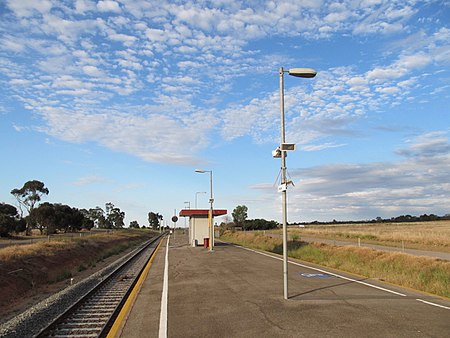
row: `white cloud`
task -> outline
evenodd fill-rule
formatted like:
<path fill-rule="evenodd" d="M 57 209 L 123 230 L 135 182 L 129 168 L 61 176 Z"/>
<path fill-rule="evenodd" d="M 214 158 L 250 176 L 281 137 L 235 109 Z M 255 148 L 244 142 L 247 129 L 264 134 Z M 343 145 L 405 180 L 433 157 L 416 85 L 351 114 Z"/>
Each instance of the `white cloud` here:
<path fill-rule="evenodd" d="M 121 42 L 126 46 L 131 46 L 137 39 L 136 37 L 124 34 L 120 34 L 114 33 L 115 34 L 110 34 L 109 37 L 112 40 Z"/>
<path fill-rule="evenodd" d="M 72 63 L 72 59 L 70 55 L 62 55 L 64 56 L 50 57 L 43 60 L 37 61 L 36 65 L 40 71 L 43 71 L 44 73 L 51 74 L 59 73 L 63 70 L 68 73 L 75 72 L 77 70 L 76 66 Z"/>
<path fill-rule="evenodd" d="M 25 51 L 25 46 L 22 41 L 18 41 L 11 36 L 5 35 L 2 38 L 2 43 L 0 46 L 1 49 L 6 49 L 11 51 L 17 53 Z"/>
<path fill-rule="evenodd" d="M 369 80 L 378 81 L 383 81 L 389 79 L 396 79 L 401 77 L 405 75 L 406 71 L 402 68 L 397 69 L 393 68 L 375 68 L 367 73 L 367 77 Z"/>
<path fill-rule="evenodd" d="M 165 33 L 164 31 L 160 29 L 148 28 L 145 32 L 146 36 L 150 41 L 154 41 L 158 42 L 166 40 L 165 39 Z"/>
<path fill-rule="evenodd" d="M 293 2 L 289 1 L 269 2 L 259 6 L 236 2 L 221 6 L 203 6 L 187 1 L 176 5 L 169 2 L 99 1 L 77 0 L 72 8 L 48 2 L 22 2 L 7 5 L 19 16 L 30 16 L 33 20 L 14 21 L 18 31 L 34 30 L 33 39 L 15 40 L 13 31 L 8 36 L 7 48 L 29 56 L 30 63 L 26 70 L 14 69 L 16 65 L 9 65 L 4 72 L 11 72 L 10 83 L 17 86 L 33 85 L 36 92 L 28 92 L 27 108 L 37 111 L 43 107 L 40 97 L 58 97 L 47 108 L 53 111 L 52 118 L 46 119 L 53 134 L 81 142 L 92 137 L 90 133 L 85 134 L 85 125 L 79 123 L 81 137 L 69 137 L 66 131 L 60 132 L 55 122 L 59 113 L 63 116 L 74 109 L 88 112 L 97 111 L 98 105 L 115 106 L 115 101 L 131 98 L 132 94 L 145 92 L 143 102 L 135 111 L 148 111 L 151 116 L 169 114 L 170 118 L 167 124 L 179 131 L 180 116 L 193 114 L 194 109 L 203 110 L 202 104 L 206 102 L 218 104 L 232 98 L 228 106 L 212 109 L 215 121 L 205 129 L 210 130 L 220 121 L 218 131 L 223 139 L 230 140 L 249 135 L 257 143 L 271 142 L 277 138 L 279 100 L 276 86 L 265 89 L 250 101 L 243 100 L 237 85 L 241 78 L 251 77 L 274 69 L 285 56 L 258 49 L 259 39 L 266 37 L 282 40 L 286 37 L 294 39 L 319 39 L 327 34 L 347 34 L 357 31 L 358 24 L 368 28 L 359 33 L 379 33 L 389 25 L 403 27 L 414 12 L 410 5 L 399 2 L 379 1 L 363 1 L 359 3 L 342 3 L 322 1 Z M 383 106 L 397 104 L 408 95 L 413 86 L 419 86 L 422 79 L 414 74 L 419 70 L 446 59 L 450 53 L 445 49 L 450 30 L 442 28 L 433 34 L 421 33 L 421 48 L 411 46 L 394 56 L 386 56 L 381 63 L 376 63 L 368 70 L 358 70 L 357 66 L 320 69 L 317 78 L 289 86 L 286 90 L 287 123 L 289 136 L 310 151 L 335 146 L 325 138 L 336 135 L 352 135 L 351 124 L 356 120 Z M 131 146 L 124 151 L 144 156 L 143 147 Z M 206 145 L 208 137 L 205 131 L 198 145 Z M 121 15 L 95 14 L 95 6 L 99 12 L 113 12 Z M 117 111 L 130 114 L 122 104 Z M 95 121 L 98 117 L 94 112 L 88 116 Z M 140 123 L 153 125 L 150 118 Z M 29 79 L 43 77 L 47 80 L 33 81 Z M 128 124 L 130 134 L 135 124 Z M 28 53 L 28 47 L 36 54 Z M 152 153 L 148 158 L 157 158 Z M 307 129 L 304 133 L 295 132 Z"/>
<path fill-rule="evenodd" d="M 94 66 L 91 66 L 87 65 L 82 67 L 84 73 L 90 76 L 102 76 L 103 74 L 103 72 L 101 70 Z"/>
<path fill-rule="evenodd" d="M 201 28 L 202 30 L 209 31 L 213 28 L 215 23 L 220 20 L 222 16 L 222 12 L 218 9 L 202 8 L 199 6 L 172 6 L 171 9 L 174 15 L 176 15 L 177 19 L 181 22 L 187 23 L 190 26 Z"/>
<path fill-rule="evenodd" d="M 330 13 L 324 17 L 324 21 L 330 23 L 334 23 L 341 22 L 347 19 L 350 15 L 350 13 L 344 11 L 342 12 L 338 12 Z"/>
<path fill-rule="evenodd" d="M 389 86 L 391 87 L 382 87 L 376 88 L 376 91 L 380 93 L 387 94 L 395 94 L 400 92 L 400 90 L 399 88 L 394 86 Z"/>
<path fill-rule="evenodd" d="M 120 6 L 118 5 L 120 4 L 115 1 L 109 0 L 103 0 L 105 1 L 100 1 L 97 3 L 97 7 L 99 11 L 104 12 L 114 12 L 118 13 L 121 12 Z"/>
<path fill-rule="evenodd" d="M 10 85 L 15 86 L 22 86 L 31 84 L 31 81 L 24 79 L 13 79 L 9 81 Z"/>
<path fill-rule="evenodd" d="M 87 95 L 92 93 L 90 90 L 86 89 L 72 89 L 68 90 L 59 90 L 55 91 L 56 94 L 65 95 L 80 96 Z"/>
<path fill-rule="evenodd" d="M 45 14 L 49 12 L 52 7 L 52 4 L 50 0 L 39 0 L 41 1 L 27 0 L 20 1 L 12 0 L 7 0 L 8 7 L 15 12 L 18 17 L 26 17 L 31 16 L 36 13 Z"/>
<path fill-rule="evenodd" d="M 411 140 L 409 148 L 405 149 L 398 150 L 397 153 L 401 155 L 409 157 L 424 158 L 428 158 L 438 156 L 450 156 L 450 143 L 447 136 L 447 132 L 443 131 L 434 131 L 421 135 L 412 141 Z"/>
<path fill-rule="evenodd" d="M 84 14 L 85 12 L 94 10 L 96 7 L 95 3 L 93 1 L 89 0 L 76 0 L 75 5 L 76 12 L 79 14 Z"/>
<path fill-rule="evenodd" d="M 299 217 L 304 220 L 313 217 L 328 221 L 334 218 L 342 220 L 395 216 L 400 212 L 416 215 L 426 212 L 430 213 L 430 208 L 441 214 L 448 213 L 448 201 L 450 197 L 450 184 L 445 182 L 450 182 L 450 173 L 447 168 L 450 164 L 450 142 L 447 131 L 439 131 L 421 135 L 414 139 L 408 147 L 397 152 L 408 157 L 404 161 L 361 164 L 332 164 L 290 171 L 295 180 L 300 180 L 295 189 L 290 190 L 290 209 L 291 217 Z"/>
<path fill-rule="evenodd" d="M 134 155 L 148 161 L 178 164 L 193 164 L 200 160 L 194 155 L 198 150 L 206 147 L 209 143 L 207 135 L 209 131 L 217 122 L 210 115 L 197 113 L 190 116 L 185 116 L 182 122 L 169 116 L 154 114 L 144 117 L 129 111 L 126 113 L 108 110 L 104 111 L 91 112 L 71 111 L 46 107 L 39 108 L 35 104 L 34 109 L 39 109 L 42 116 L 47 121 L 47 126 L 38 130 L 63 140 L 76 143 L 95 142 L 106 148 Z"/>
<path fill-rule="evenodd" d="M 86 83 L 86 82 L 72 76 L 68 75 L 63 75 L 57 77 L 53 79 L 52 83 L 52 87 L 59 88 L 70 88 L 77 89 L 82 88 L 89 84 Z"/>
<path fill-rule="evenodd" d="M 427 65 L 431 62 L 432 58 L 430 56 L 423 53 L 413 55 L 409 55 L 402 57 L 396 62 L 395 66 L 399 67 L 400 69 L 404 68 L 408 70 L 420 69 L 421 68 Z"/>
<path fill-rule="evenodd" d="M 28 129 L 27 127 L 21 126 L 14 124 L 13 125 L 14 130 L 16 130 L 16 132 L 21 132 Z"/>
<path fill-rule="evenodd" d="M 346 145 L 344 144 L 325 143 L 321 144 L 311 145 L 304 146 L 303 145 L 302 150 L 307 151 L 318 151 L 333 148 L 342 147 Z"/>

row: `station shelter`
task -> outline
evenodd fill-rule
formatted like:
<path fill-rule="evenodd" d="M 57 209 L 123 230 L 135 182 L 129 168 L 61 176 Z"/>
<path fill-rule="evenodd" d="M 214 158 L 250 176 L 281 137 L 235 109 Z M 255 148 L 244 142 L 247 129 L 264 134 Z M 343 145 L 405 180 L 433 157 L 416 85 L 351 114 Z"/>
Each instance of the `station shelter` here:
<path fill-rule="evenodd" d="M 210 233 L 208 219 L 210 209 L 181 209 L 179 215 L 181 217 L 189 217 L 189 243 L 194 247 L 198 245 L 204 245 L 205 240 L 210 240 Z M 214 217 L 219 216 L 226 215 L 228 210 L 222 209 L 213 209 L 213 218 L 212 223 L 214 226 Z"/>

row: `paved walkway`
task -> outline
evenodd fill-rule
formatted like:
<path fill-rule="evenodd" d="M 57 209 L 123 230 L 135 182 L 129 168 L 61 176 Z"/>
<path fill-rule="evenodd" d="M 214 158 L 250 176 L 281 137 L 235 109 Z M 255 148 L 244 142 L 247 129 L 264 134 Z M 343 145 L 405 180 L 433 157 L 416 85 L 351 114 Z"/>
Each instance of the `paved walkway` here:
<path fill-rule="evenodd" d="M 219 242 L 212 253 L 201 247 L 193 248 L 188 246 L 186 236 L 177 235 L 169 240 L 168 262 L 168 296 L 166 324 L 168 337 L 347 337 L 446 337 L 450 331 L 450 301 L 373 281 L 338 272 L 317 270 L 315 266 L 295 261 L 289 265 L 289 300 L 283 300 L 282 264 L 278 256 L 264 254 Z M 166 248 L 164 243 L 160 248 L 121 334 L 121 338 L 142 337 L 163 337 L 160 323 L 161 305 Z"/>

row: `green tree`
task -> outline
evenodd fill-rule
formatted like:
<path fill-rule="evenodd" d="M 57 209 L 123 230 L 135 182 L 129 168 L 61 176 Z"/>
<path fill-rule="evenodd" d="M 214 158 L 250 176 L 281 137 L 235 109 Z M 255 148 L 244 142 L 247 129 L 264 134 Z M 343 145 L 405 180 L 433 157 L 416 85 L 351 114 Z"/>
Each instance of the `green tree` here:
<path fill-rule="evenodd" d="M 90 217 L 89 211 L 86 209 L 80 209 L 79 211 L 83 216 L 83 223 L 82 228 L 87 230 L 91 230 L 94 226 L 94 222 Z"/>
<path fill-rule="evenodd" d="M 133 228 L 138 229 L 140 228 L 139 223 L 135 220 L 133 221 L 131 221 L 129 225 L 129 228 Z"/>
<path fill-rule="evenodd" d="M 160 222 L 163 218 L 163 216 L 158 213 L 150 212 L 149 211 L 148 216 L 149 227 L 155 230 L 158 229 Z"/>
<path fill-rule="evenodd" d="M 110 202 L 105 204 L 105 210 L 97 206 L 98 207 L 89 210 L 89 217 L 94 223 L 98 228 L 112 229 L 113 228 L 123 228 L 124 224 L 125 213 L 118 208 L 114 206 L 114 204 Z"/>
<path fill-rule="evenodd" d="M 248 208 L 244 205 L 239 205 L 233 210 L 232 215 L 235 226 L 244 227 L 245 220 L 246 220 L 248 216 L 247 214 Z"/>
<path fill-rule="evenodd" d="M 26 225 L 25 221 L 21 218 L 19 216 L 17 208 L 11 205 L 4 203 L 0 203 L 0 237 L 9 236 L 14 232 L 18 232 L 26 230 Z"/>
<path fill-rule="evenodd" d="M 125 216 L 125 212 L 121 211 L 118 207 L 115 207 L 113 203 L 109 202 L 110 203 L 106 203 L 106 220 L 107 228 L 123 228 L 125 224 L 124 221 Z"/>
<path fill-rule="evenodd" d="M 46 202 L 37 207 L 32 209 L 28 217 L 28 222 L 32 222 L 36 228 L 38 228 L 43 235 L 44 231 L 48 234 L 55 233 L 57 226 L 57 218 L 55 209 L 53 204 Z"/>
<path fill-rule="evenodd" d="M 272 221 L 268 221 L 264 219 L 254 219 L 250 220 L 246 220 L 244 224 L 244 229 L 247 230 L 265 230 L 274 229 L 278 227 L 279 223 L 275 221 L 271 220 Z"/>
<path fill-rule="evenodd" d="M 45 202 L 32 210 L 29 216 L 36 224 L 41 233 L 52 234 L 58 231 L 69 232 L 74 232 L 79 231 L 84 228 L 89 229 L 93 227 L 93 221 L 85 217 L 82 211 L 78 210 L 77 208 L 73 208 L 67 205 L 59 204 L 53 204 Z"/>
<path fill-rule="evenodd" d="M 49 191 L 45 186 L 43 182 L 36 180 L 31 181 L 27 181 L 22 188 L 18 189 L 17 188 L 12 190 L 11 193 L 18 201 L 21 214 L 23 217 L 23 212 L 21 206 L 25 207 L 29 215 L 37 203 L 41 201 L 41 196 L 49 194 Z M 26 231 L 27 235 L 31 235 L 33 224 L 31 220 L 27 220 L 27 226 Z"/>
<path fill-rule="evenodd" d="M 98 228 L 106 228 L 106 220 L 105 213 L 103 209 L 98 206 L 94 208 L 90 208 L 88 211 L 88 218 L 94 222 L 94 226 Z"/>

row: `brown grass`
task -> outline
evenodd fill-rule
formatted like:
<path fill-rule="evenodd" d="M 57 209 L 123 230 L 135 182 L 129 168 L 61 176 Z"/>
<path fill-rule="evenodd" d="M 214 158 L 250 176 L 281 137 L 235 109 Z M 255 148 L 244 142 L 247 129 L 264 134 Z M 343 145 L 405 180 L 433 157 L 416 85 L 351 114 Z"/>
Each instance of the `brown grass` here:
<path fill-rule="evenodd" d="M 6 247 L 0 249 L 0 262 L 5 263 L 12 262 L 16 260 L 25 259 L 38 255 L 41 256 L 55 256 L 60 250 L 69 251 L 77 247 L 91 246 L 95 247 L 103 243 L 118 241 L 125 239 L 133 240 L 133 238 L 137 239 L 141 237 L 143 233 L 134 232 L 117 231 L 113 233 L 101 233 L 92 235 L 87 237 L 63 238 L 54 239 L 53 237 L 50 241 L 45 240 L 29 244 L 14 245 Z"/>
<path fill-rule="evenodd" d="M 54 283 L 66 280 L 68 278 L 76 276 L 82 272 L 89 274 L 89 270 L 104 260 L 137 245 L 146 239 L 155 236 L 151 231 L 117 231 L 113 233 L 96 235 L 85 237 L 54 241 L 43 241 L 32 244 L 15 245 L 0 249 L 0 298 L 0 315 L 8 313 L 13 305 L 20 303 L 26 298 L 39 296 L 44 290 Z"/>
<path fill-rule="evenodd" d="M 289 228 L 290 235 L 295 234 L 302 236 L 307 236 L 324 238 L 357 242 L 358 238 L 367 243 L 377 244 L 400 247 L 403 241 L 404 247 L 426 250 L 450 252 L 450 221 L 436 221 L 434 222 L 394 223 L 354 224 L 309 226 L 305 228 Z"/>

